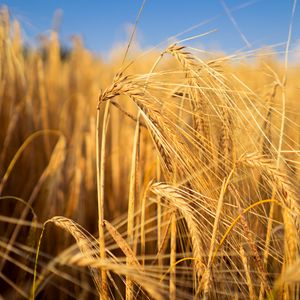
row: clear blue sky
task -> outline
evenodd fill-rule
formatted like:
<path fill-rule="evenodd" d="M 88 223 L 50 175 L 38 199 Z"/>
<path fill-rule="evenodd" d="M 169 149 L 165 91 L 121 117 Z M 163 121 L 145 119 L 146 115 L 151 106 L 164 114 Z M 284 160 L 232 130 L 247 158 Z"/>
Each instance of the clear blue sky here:
<path fill-rule="evenodd" d="M 225 11 L 223 3 L 231 10 L 230 14 L 232 15 L 240 30 L 248 41 L 256 48 L 264 45 L 268 45 L 286 41 L 293 3 L 293 0 L 263 0 L 253 1 L 249 4 L 249 0 L 184 0 L 180 1 L 170 0 L 147 0 L 138 27 L 138 39 L 142 47 L 152 46 L 190 27 L 215 17 L 212 21 L 184 35 L 184 37 L 200 34 L 216 28 L 217 32 L 192 42 L 195 44 L 209 49 L 216 48 L 221 49 L 229 53 L 245 46 L 245 42 Z M 47 33 L 51 29 L 54 13 L 58 9 L 63 10 L 63 15 L 60 33 L 62 41 L 66 44 L 72 34 L 77 34 L 83 37 L 85 46 L 96 52 L 106 53 L 118 42 L 123 42 L 127 39 L 126 26 L 134 22 L 142 2 L 141 0 L 91 0 L 87 1 L 79 0 L 74 1 L 68 0 L 35 1 L 31 0 L 2 0 L 0 3 L 8 6 L 12 16 L 20 20 L 27 40 L 32 42 L 39 33 Z M 299 45 L 300 31 L 300 6 L 298 2 L 295 18 L 292 43 Z"/>

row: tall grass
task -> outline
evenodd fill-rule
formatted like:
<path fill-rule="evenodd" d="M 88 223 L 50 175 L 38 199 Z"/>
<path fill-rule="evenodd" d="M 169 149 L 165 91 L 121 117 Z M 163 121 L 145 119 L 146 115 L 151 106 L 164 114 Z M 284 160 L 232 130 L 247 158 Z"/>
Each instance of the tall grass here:
<path fill-rule="evenodd" d="M 65 57 L 62 53 L 57 31 L 42 40 L 40 47 L 25 51 L 18 22 L 11 23 L 7 9 L 2 9 L 0 21 L 0 244 L 0 296 L 6 299 L 16 298 L 61 299 L 168 299 L 299 299 L 299 244 L 300 240 L 299 161 L 299 67 L 291 65 L 288 69 L 272 55 L 273 50 L 240 53 L 231 56 L 217 55 L 198 56 L 196 51 L 174 43 L 161 52 L 138 53 L 131 63 L 120 64 L 121 58 L 106 63 L 85 49 L 79 39 L 74 38 L 72 50 Z M 282 94 L 287 102 L 282 111 Z"/>

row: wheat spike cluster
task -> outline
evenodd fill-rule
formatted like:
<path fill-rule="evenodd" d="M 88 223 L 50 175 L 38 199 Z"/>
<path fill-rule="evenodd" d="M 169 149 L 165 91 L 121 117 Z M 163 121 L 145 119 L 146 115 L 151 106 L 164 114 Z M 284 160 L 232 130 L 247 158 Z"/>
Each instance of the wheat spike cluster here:
<path fill-rule="evenodd" d="M 0 299 L 182 299 L 300 299 L 300 183 L 300 88 L 299 83 L 300 67 L 292 63 L 285 67 L 272 48 L 240 52 L 230 56 L 216 53 L 202 54 L 180 43 L 173 43 L 147 52 L 133 51 L 122 63 L 123 53 L 107 62 L 85 49 L 80 39 L 74 36 L 72 48 L 65 53 L 56 30 L 41 40 L 38 48 L 26 48 L 23 42 L 20 24 L 10 18 L 8 10 L 4 8 L 0 14 L 0 269 Z"/>

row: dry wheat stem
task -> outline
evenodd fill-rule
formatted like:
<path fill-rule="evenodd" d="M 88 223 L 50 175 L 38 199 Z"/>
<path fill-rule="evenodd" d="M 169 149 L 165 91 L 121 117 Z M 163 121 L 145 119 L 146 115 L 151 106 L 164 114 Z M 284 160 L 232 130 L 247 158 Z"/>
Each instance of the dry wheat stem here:
<path fill-rule="evenodd" d="M 97 185 L 98 207 L 98 221 L 99 241 L 100 255 L 101 259 L 105 259 L 106 255 L 105 248 L 104 223 L 104 188 L 105 160 L 106 152 L 105 154 L 106 140 L 106 136 L 108 124 L 109 112 L 109 103 L 106 103 L 102 126 L 102 138 L 101 143 L 99 138 L 100 132 L 100 106 L 97 110 L 97 115 L 96 124 L 97 128 L 96 133 L 96 159 L 97 167 L 96 165 L 97 173 Z M 101 269 L 101 293 L 103 300 L 107 300 L 108 296 L 107 275 L 105 269 Z M 101 148 L 101 153 L 99 152 Z"/>

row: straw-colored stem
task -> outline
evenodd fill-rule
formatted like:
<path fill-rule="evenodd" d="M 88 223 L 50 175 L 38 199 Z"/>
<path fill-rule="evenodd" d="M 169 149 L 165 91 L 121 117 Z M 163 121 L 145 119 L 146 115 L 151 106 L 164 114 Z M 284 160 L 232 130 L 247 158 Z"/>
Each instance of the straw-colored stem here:
<path fill-rule="evenodd" d="M 137 197 L 138 189 L 138 174 L 139 150 L 140 128 L 140 118 L 138 113 L 137 121 L 134 138 L 132 156 L 131 167 L 130 182 L 129 191 L 128 208 L 127 231 L 127 237 L 129 246 L 133 248 L 134 236 L 134 223 L 135 205 Z M 133 300 L 133 287 L 134 289 L 133 283 L 130 278 L 126 277 L 126 300 Z M 127 256 L 126 263 L 129 267 L 132 263 L 132 262 Z"/>
<path fill-rule="evenodd" d="M 170 245 L 170 266 L 172 266 L 176 264 L 176 238 L 177 234 L 176 223 L 176 216 L 175 211 L 172 215 L 171 220 L 171 226 Z M 175 300 L 176 298 L 176 269 L 174 266 L 170 272 L 170 284 L 169 288 L 170 296 L 170 300 Z"/>
<path fill-rule="evenodd" d="M 227 179 L 223 181 L 217 207 L 214 223 L 211 241 L 210 245 L 209 256 L 207 266 L 205 272 L 203 288 L 204 290 L 204 295 L 203 299 L 207 299 L 208 297 L 210 283 L 211 273 L 211 264 L 214 250 L 216 242 L 217 232 L 222 209 L 223 206 L 224 196 L 226 190 L 229 182 L 233 173 L 233 169 Z"/>
<path fill-rule="evenodd" d="M 249 299 L 251 300 L 255 300 L 256 298 L 255 292 L 252 279 L 251 277 L 250 268 L 249 270 L 248 260 L 243 247 L 242 245 L 240 248 L 240 254 L 243 265 L 245 271 L 246 279 L 249 291 Z"/>
<path fill-rule="evenodd" d="M 97 121 L 96 140 L 96 152 L 97 174 L 97 185 L 98 207 L 98 224 L 99 238 L 100 256 L 101 260 L 106 258 L 105 246 L 104 225 L 104 194 L 105 172 L 105 161 L 106 155 L 105 151 L 106 145 L 106 133 L 108 124 L 109 114 L 109 102 L 107 102 L 105 108 L 102 125 L 102 132 L 101 143 L 99 138 L 100 130 L 100 107 L 98 107 L 97 112 L 97 116 L 96 123 Z M 107 275 L 106 271 L 103 267 L 101 270 L 101 296 L 103 300 L 107 300 L 108 298 Z M 99 152 L 101 148 L 101 153 Z"/>

